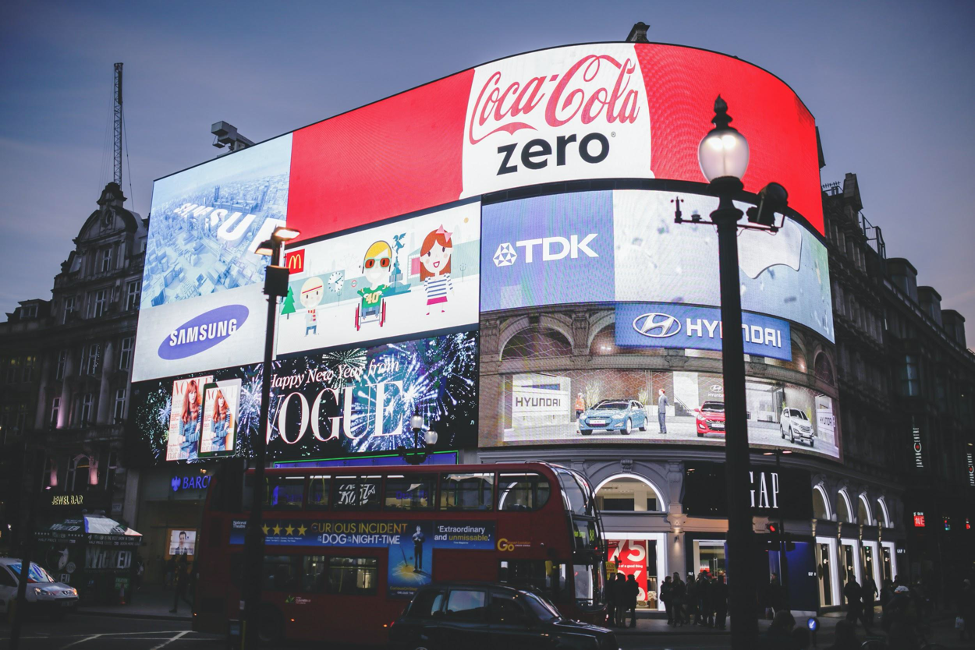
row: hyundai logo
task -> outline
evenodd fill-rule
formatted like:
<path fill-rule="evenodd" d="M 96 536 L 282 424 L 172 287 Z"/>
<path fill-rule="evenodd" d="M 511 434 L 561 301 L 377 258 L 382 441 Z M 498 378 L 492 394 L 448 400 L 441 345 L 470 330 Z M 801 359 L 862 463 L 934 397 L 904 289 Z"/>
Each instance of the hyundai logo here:
<path fill-rule="evenodd" d="M 638 316 L 633 322 L 633 327 L 635 331 L 644 336 L 652 338 L 667 338 L 678 334 L 682 329 L 681 323 L 674 317 L 670 315 L 658 313 L 647 313 Z"/>

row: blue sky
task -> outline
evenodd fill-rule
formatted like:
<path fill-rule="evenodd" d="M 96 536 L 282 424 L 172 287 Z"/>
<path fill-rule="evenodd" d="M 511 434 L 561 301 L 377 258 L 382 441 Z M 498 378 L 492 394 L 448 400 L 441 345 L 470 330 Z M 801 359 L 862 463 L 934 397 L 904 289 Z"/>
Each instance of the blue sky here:
<path fill-rule="evenodd" d="M 124 162 L 124 190 L 131 200 L 127 206 L 146 216 L 154 179 L 215 157 L 209 124 L 226 119 L 252 140 L 260 141 L 462 69 L 517 52 L 577 42 L 623 40 L 635 21 L 650 23 L 650 40 L 702 47 L 736 55 L 773 72 L 792 86 L 817 118 L 827 163 L 821 181 L 842 181 L 846 172 L 858 173 L 866 217 L 883 229 L 889 257 L 908 257 L 919 271 L 919 283 L 936 287 L 946 308 L 958 309 L 967 319 L 968 342 L 974 342 L 974 158 L 974 3 L 962 2 L 637 2 L 344 2 L 54 2 L 10 0 L 0 5 L 0 269 L 0 313 L 13 310 L 18 300 L 49 297 L 54 278 L 111 173 L 111 64 L 125 62 L 125 107 L 129 160 Z"/>

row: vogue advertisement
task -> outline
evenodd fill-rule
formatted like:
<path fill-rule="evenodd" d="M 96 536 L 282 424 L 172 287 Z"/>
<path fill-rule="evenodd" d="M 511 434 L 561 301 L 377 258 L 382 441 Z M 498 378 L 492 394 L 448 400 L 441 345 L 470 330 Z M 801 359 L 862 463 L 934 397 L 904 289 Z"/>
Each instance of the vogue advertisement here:
<path fill-rule="evenodd" d="M 197 459 L 204 419 L 203 401 L 204 397 L 204 387 L 210 383 L 212 376 L 206 376 L 172 382 L 172 397 L 168 420 L 168 435 L 166 443 L 166 461 Z"/>
<path fill-rule="evenodd" d="M 237 441 L 235 433 L 235 425 L 239 408 L 239 399 L 242 383 L 242 379 L 230 379 L 204 385 L 204 418 L 201 441 L 199 452 L 199 456 L 233 455 Z"/>

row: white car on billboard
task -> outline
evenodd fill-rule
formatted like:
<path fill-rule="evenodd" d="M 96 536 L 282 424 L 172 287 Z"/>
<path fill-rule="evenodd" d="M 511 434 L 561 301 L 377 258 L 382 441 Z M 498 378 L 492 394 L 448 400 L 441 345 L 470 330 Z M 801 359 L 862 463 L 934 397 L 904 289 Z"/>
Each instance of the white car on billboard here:
<path fill-rule="evenodd" d="M 780 426 L 782 439 L 788 439 L 793 443 L 799 440 L 808 442 L 813 449 L 814 445 L 814 436 L 812 423 L 804 412 L 798 409 L 785 407 L 782 411 L 780 419 Z"/>

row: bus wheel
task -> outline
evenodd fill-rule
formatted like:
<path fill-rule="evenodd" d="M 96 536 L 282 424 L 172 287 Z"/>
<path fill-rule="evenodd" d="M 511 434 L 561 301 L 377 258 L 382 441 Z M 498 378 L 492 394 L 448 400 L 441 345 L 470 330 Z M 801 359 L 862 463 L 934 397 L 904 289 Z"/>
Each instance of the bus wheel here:
<path fill-rule="evenodd" d="M 265 605 L 259 610 L 257 635 L 260 641 L 265 644 L 275 645 L 282 640 L 284 633 L 284 622 L 281 615 L 275 607 Z"/>

